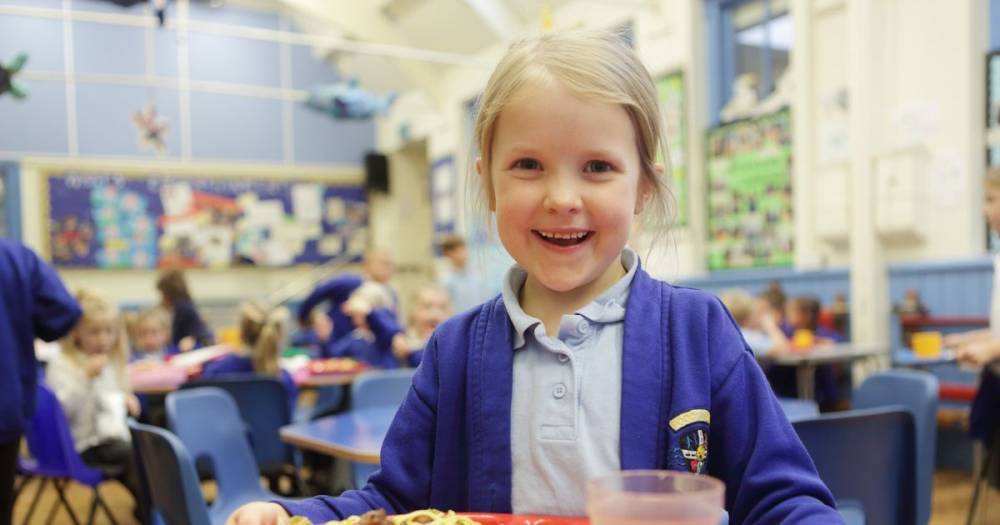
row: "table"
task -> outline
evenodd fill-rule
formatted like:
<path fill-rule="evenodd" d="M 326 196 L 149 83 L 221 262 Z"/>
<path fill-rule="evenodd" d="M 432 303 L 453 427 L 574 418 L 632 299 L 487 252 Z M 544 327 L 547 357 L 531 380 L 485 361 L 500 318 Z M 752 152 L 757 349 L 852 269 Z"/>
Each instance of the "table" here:
<path fill-rule="evenodd" d="M 796 370 L 798 399 L 813 400 L 815 388 L 815 371 L 817 366 L 826 364 L 849 363 L 863 359 L 887 355 L 888 348 L 877 345 L 857 345 L 848 343 L 816 348 L 804 351 L 793 351 L 761 355 L 757 356 L 758 359 L 776 365 L 794 366 Z"/>
<path fill-rule="evenodd" d="M 364 368 L 353 372 L 349 372 L 332 374 L 296 374 L 293 377 L 298 387 L 306 389 L 317 388 L 332 386 L 343 386 L 350 385 L 359 374 L 370 369 Z"/>
<path fill-rule="evenodd" d="M 360 463 L 379 464 L 381 446 L 397 410 L 395 406 L 358 409 L 308 422 L 289 425 L 282 428 L 280 434 L 282 441 L 304 449 Z"/>

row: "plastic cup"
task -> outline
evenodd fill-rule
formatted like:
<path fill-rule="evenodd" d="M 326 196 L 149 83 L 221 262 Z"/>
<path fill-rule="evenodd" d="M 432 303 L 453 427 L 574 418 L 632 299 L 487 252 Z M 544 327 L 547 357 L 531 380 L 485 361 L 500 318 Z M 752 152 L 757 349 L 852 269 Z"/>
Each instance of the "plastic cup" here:
<path fill-rule="evenodd" d="M 942 336 L 941 332 L 935 331 L 927 331 L 925 332 L 917 332 L 912 335 L 911 343 L 914 354 L 918 357 L 927 358 L 933 358 L 941 356 L 942 344 Z"/>
<path fill-rule="evenodd" d="M 613 473 L 593 479 L 588 483 L 587 508 L 592 525 L 718 525 L 723 511 L 724 501 L 724 483 L 712 477 L 676 471 L 652 470 L 636 470 Z"/>

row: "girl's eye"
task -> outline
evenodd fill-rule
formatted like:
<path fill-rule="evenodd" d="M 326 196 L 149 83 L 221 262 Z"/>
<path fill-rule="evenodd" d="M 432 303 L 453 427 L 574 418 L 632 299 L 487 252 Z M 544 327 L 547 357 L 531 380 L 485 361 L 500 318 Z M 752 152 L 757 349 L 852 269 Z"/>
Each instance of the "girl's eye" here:
<path fill-rule="evenodd" d="M 584 170 L 585 172 L 594 173 L 604 173 L 613 171 L 614 167 L 609 163 L 605 161 L 595 160 L 587 163 Z"/>
<path fill-rule="evenodd" d="M 541 169 L 541 164 L 537 161 L 533 159 L 519 159 L 513 163 L 512 168 L 522 170 L 536 170 Z"/>

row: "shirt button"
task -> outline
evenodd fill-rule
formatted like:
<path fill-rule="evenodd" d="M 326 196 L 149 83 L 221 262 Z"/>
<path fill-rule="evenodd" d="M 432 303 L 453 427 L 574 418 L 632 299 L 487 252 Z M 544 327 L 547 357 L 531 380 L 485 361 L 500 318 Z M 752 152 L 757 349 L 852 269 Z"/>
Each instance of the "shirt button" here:
<path fill-rule="evenodd" d="M 564 354 L 558 354 L 557 358 L 559 362 L 564 363 L 565 363 L 570 359 L 568 355 Z"/>
<path fill-rule="evenodd" d="M 590 334 L 591 328 L 590 324 L 586 320 L 581 320 L 578 324 L 577 329 L 580 334 L 585 336 Z"/>
<path fill-rule="evenodd" d="M 565 395 L 567 390 L 565 385 L 561 383 L 554 385 L 552 393 L 554 398 L 558 399 L 562 399 Z"/>

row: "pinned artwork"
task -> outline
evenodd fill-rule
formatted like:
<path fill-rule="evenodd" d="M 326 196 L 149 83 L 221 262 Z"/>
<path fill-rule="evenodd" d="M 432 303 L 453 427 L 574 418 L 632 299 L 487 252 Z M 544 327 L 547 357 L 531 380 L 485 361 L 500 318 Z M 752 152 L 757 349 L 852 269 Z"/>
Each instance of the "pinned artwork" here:
<path fill-rule="evenodd" d="M 380 97 L 360 88 L 356 80 L 352 81 L 316 87 L 310 93 L 305 105 L 316 110 L 321 111 L 338 120 L 366 120 L 386 113 L 398 96 L 394 91 Z"/>
<path fill-rule="evenodd" d="M 198 267 L 218 268 L 241 264 L 268 266 L 321 263 L 347 252 L 357 256 L 352 250 L 356 241 L 364 245 L 366 240 L 367 208 L 364 189 L 359 186 L 331 186 L 318 181 L 264 180 L 157 174 L 130 174 L 76 171 L 46 175 L 51 252 L 54 262 L 62 266 L 112 268 Z M 319 209 L 325 203 L 338 202 L 341 209 L 334 217 L 324 216 Z"/>
<path fill-rule="evenodd" d="M 22 52 L 17 55 L 10 62 L 0 63 L 0 96 L 6 93 L 10 93 L 10 95 L 17 99 L 23 99 L 27 97 L 27 90 L 20 84 L 14 80 L 15 75 L 19 73 L 28 60 L 28 55 Z"/>
<path fill-rule="evenodd" d="M 151 149 L 155 151 L 158 155 L 164 154 L 166 149 L 165 136 L 169 128 L 167 120 L 163 116 L 158 116 L 155 104 L 150 103 L 141 111 L 135 112 L 132 117 L 133 124 L 138 128 L 138 146 L 143 151 Z"/>

